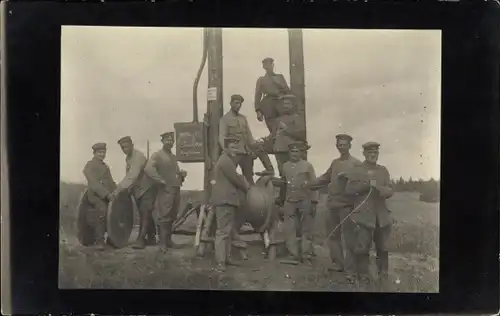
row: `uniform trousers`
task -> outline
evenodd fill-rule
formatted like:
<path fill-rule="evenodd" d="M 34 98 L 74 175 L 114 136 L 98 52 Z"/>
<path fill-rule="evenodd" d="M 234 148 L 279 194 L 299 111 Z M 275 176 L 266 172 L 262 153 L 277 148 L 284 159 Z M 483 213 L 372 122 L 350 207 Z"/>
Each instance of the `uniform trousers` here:
<path fill-rule="evenodd" d="M 104 243 L 104 238 L 106 231 L 106 219 L 108 204 L 108 202 L 104 200 L 97 197 L 90 197 L 89 200 L 89 204 L 92 206 L 87 212 L 86 218 L 87 222 L 94 230 L 95 235 L 97 243 L 100 244 Z"/>
<path fill-rule="evenodd" d="M 218 264 L 225 264 L 227 260 L 231 255 L 232 241 L 235 234 L 235 218 L 237 207 L 233 205 L 224 204 L 226 205 L 219 205 L 215 206 L 215 214 L 217 223 L 217 227 L 215 237 L 215 259 Z"/>
<path fill-rule="evenodd" d="M 254 163 L 253 158 L 251 154 L 237 154 L 236 157 L 235 164 L 240 167 L 243 175 L 251 185 L 254 183 L 253 176 L 253 171 Z"/>
<path fill-rule="evenodd" d="M 302 200 L 296 202 L 286 201 L 284 205 L 284 230 L 286 246 L 290 255 L 297 259 L 301 258 L 303 253 L 310 253 L 312 248 L 312 239 L 313 221 L 311 204 L 311 200 Z M 300 248 L 297 239 L 297 235 L 301 235 L 302 244 Z"/>
<path fill-rule="evenodd" d="M 348 218 L 341 224 L 342 220 L 346 218 L 352 210 L 352 207 L 348 206 L 342 207 L 329 207 L 328 214 L 326 221 L 326 232 L 328 237 L 327 241 L 331 260 L 342 268 L 348 272 L 355 273 L 353 250 L 354 251 L 355 238 L 354 233 L 354 223 Z"/>
<path fill-rule="evenodd" d="M 155 238 L 156 234 L 156 227 L 153 218 L 153 214 L 155 199 L 155 189 L 151 188 L 145 192 L 136 200 L 139 213 L 140 221 L 140 227 L 139 238 L 144 238 L 145 236 L 150 239 Z"/>
<path fill-rule="evenodd" d="M 283 176 L 283 166 L 286 162 L 290 160 L 289 157 L 289 153 L 287 152 L 277 152 L 276 151 L 275 156 L 277 163 L 278 169 L 280 176 Z"/>
<path fill-rule="evenodd" d="M 158 223 L 160 227 L 162 236 L 161 235 L 162 242 L 169 242 L 171 238 L 172 232 L 172 226 L 177 217 L 180 201 L 180 187 L 164 186 L 159 188 L 157 193 L 156 200 L 156 204 L 158 212 Z"/>
<path fill-rule="evenodd" d="M 266 96 L 260 101 L 261 107 L 261 111 L 264 116 L 266 125 L 271 135 L 275 135 L 278 126 L 278 122 L 279 122 L 278 118 L 284 114 L 284 104 L 283 100 L 278 98 L 274 96 Z"/>
<path fill-rule="evenodd" d="M 388 270 L 388 250 L 387 245 L 393 224 L 390 224 L 380 227 L 377 219 L 375 228 L 364 225 L 360 223 L 356 223 L 354 233 L 356 237 L 356 243 L 354 249 L 357 273 L 360 278 L 369 278 L 369 253 L 372 242 L 375 243 L 376 255 L 376 259 L 379 276 L 387 276 Z"/>

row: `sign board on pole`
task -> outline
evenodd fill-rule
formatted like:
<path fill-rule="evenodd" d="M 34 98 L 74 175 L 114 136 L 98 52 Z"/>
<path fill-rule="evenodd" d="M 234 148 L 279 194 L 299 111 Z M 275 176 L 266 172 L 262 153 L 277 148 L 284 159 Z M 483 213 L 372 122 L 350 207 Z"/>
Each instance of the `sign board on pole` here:
<path fill-rule="evenodd" d="M 176 156 L 178 161 L 183 163 L 194 162 L 205 162 L 205 150 L 204 127 L 204 123 L 188 122 L 184 122 L 182 123 L 175 123 L 174 126 L 176 137 Z"/>
<path fill-rule="evenodd" d="M 217 99 L 217 88 L 215 87 L 209 87 L 207 93 L 207 97 L 208 101 L 216 101 Z"/>

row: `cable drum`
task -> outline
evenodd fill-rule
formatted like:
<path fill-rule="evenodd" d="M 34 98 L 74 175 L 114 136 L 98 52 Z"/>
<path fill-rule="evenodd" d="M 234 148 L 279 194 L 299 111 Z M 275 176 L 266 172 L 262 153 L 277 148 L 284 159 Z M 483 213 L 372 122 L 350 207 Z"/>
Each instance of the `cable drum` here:
<path fill-rule="evenodd" d="M 243 219 L 247 222 L 257 231 L 262 232 L 269 227 L 274 211 L 274 188 L 270 176 L 266 176 L 259 178 L 255 185 L 252 185 L 246 196 L 242 192 L 240 196 L 241 206 L 241 212 L 243 212 Z"/>
<path fill-rule="evenodd" d="M 115 248 L 122 248 L 128 245 L 134 222 L 134 202 L 129 194 L 126 190 L 120 192 L 114 200 L 109 203 L 106 222 L 107 228 L 108 240 Z"/>

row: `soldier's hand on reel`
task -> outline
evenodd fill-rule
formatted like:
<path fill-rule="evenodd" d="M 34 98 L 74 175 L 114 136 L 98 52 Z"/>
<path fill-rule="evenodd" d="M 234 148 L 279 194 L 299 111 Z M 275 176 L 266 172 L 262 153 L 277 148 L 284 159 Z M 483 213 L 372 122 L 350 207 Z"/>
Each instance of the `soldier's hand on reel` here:
<path fill-rule="evenodd" d="M 109 202 L 113 200 L 114 198 L 113 193 L 108 193 L 106 196 L 106 198 L 108 201 Z"/>
<path fill-rule="evenodd" d="M 260 122 L 262 122 L 264 119 L 262 112 L 258 111 L 257 112 L 257 120 Z"/>
<path fill-rule="evenodd" d="M 337 176 L 340 180 L 341 179 L 347 178 L 347 173 L 345 172 L 341 172 L 337 174 Z"/>
<path fill-rule="evenodd" d="M 111 197 L 110 200 L 114 200 L 120 192 L 121 192 L 119 187 L 118 187 L 111 193 Z"/>

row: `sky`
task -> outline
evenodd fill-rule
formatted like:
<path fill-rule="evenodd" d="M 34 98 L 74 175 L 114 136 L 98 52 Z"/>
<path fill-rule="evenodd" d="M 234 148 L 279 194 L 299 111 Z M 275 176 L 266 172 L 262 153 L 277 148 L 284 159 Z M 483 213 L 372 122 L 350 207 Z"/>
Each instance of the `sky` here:
<path fill-rule="evenodd" d="M 437 30 L 391 30 L 303 29 L 307 136 L 311 147 L 308 156 L 318 175 L 323 173 L 338 154 L 335 145 L 335 134 L 348 133 L 354 137 L 351 153 L 362 161 L 362 143 L 375 140 L 381 144 L 379 162 L 387 167 L 392 178 L 440 179 L 441 33 Z M 97 142 L 107 142 L 108 148 L 106 160 L 116 181 L 120 181 L 125 173 L 125 157 L 116 141 L 123 136 L 131 136 L 137 148 L 145 153 L 148 139 L 150 144 L 151 153 L 161 148 L 160 133 L 173 130 L 173 123 L 192 121 L 193 85 L 202 57 L 202 28 L 63 26 L 62 34 L 61 75 L 61 157 L 60 174 L 63 181 L 84 183 L 83 168 L 86 162 L 92 158 L 92 145 Z M 253 107 L 254 90 L 257 78 L 263 74 L 261 60 L 266 57 L 275 58 L 275 72 L 283 74 L 290 83 L 287 29 L 223 29 L 223 88 L 224 112 L 228 112 L 230 96 L 237 93 L 245 98 L 241 112 L 246 115 L 255 138 L 269 134 L 263 122 L 258 122 Z M 203 189 L 203 163 L 180 164 L 188 173 L 184 189 Z M 206 111 L 207 89 L 207 68 L 199 81 L 198 95 L 199 117 Z M 260 162 L 256 160 L 255 170 L 262 170 Z"/>

